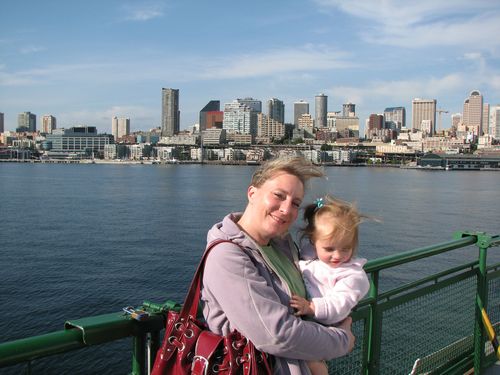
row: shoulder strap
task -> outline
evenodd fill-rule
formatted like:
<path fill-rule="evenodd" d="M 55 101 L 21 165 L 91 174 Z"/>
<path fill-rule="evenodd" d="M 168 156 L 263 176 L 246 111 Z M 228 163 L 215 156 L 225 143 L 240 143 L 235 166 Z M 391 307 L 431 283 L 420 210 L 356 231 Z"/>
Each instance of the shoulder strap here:
<path fill-rule="evenodd" d="M 181 317 L 188 318 L 188 316 L 195 318 L 197 313 L 200 298 L 200 294 L 201 284 L 203 274 L 204 266 L 206 259 L 211 250 L 217 245 L 221 243 L 227 242 L 232 243 L 237 246 L 241 247 L 240 245 L 230 240 L 219 239 L 214 241 L 209 244 L 203 254 L 199 264 L 193 278 L 189 289 L 180 313 L 179 313 Z"/>

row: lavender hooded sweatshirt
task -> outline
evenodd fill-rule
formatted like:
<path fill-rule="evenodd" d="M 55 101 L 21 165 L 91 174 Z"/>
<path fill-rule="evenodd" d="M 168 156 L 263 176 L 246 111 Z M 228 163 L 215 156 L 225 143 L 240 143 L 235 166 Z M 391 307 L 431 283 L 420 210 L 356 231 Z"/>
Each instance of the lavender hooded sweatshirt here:
<path fill-rule="evenodd" d="M 204 316 L 211 331 L 220 334 L 227 334 L 235 328 L 253 342 L 257 349 L 275 356 L 275 374 L 298 375 L 310 373 L 305 360 L 326 360 L 342 356 L 348 353 L 348 335 L 344 330 L 333 327 L 326 327 L 317 323 L 303 320 L 293 315 L 293 310 L 289 305 L 289 287 L 277 275 L 266 266 L 257 246 L 236 224 L 241 214 L 226 215 L 223 221 L 214 225 L 209 231 L 207 237 L 208 244 L 218 239 L 228 239 L 243 246 L 245 250 L 231 243 L 222 243 L 213 248 L 206 261 L 203 279 L 202 299 Z M 274 248 L 284 253 L 292 260 L 291 238 L 288 234 L 285 238 L 270 241 Z"/>

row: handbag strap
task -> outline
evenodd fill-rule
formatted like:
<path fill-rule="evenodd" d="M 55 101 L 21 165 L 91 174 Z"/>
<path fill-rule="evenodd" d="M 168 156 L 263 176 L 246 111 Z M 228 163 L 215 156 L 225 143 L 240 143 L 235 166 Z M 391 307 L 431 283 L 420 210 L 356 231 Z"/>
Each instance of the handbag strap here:
<path fill-rule="evenodd" d="M 195 273 L 192 280 L 189 290 L 179 315 L 186 319 L 190 316 L 195 319 L 197 313 L 200 299 L 201 289 L 201 283 L 203 275 L 204 265 L 210 251 L 217 245 L 221 243 L 227 242 L 232 243 L 237 246 L 242 247 L 241 245 L 237 244 L 230 240 L 219 239 L 214 241 L 209 244 L 203 254 L 199 264 Z"/>

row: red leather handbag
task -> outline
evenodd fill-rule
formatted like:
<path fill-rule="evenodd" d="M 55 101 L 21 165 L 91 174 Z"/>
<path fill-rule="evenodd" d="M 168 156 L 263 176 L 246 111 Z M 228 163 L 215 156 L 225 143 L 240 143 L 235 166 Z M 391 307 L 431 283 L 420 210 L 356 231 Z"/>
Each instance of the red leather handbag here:
<path fill-rule="evenodd" d="M 199 304 L 202 275 L 205 261 L 211 249 L 223 242 L 232 242 L 228 240 L 218 240 L 211 243 L 204 253 L 194 276 L 183 306 L 180 312 L 168 311 L 165 334 L 161 347 L 157 353 L 153 369 L 151 375 L 171 375 L 192 374 L 196 375 L 209 374 L 238 374 L 249 375 L 272 374 L 271 358 L 266 354 L 257 350 L 254 345 L 236 330 L 225 336 L 218 335 L 209 331 L 205 323 L 196 319 Z"/>

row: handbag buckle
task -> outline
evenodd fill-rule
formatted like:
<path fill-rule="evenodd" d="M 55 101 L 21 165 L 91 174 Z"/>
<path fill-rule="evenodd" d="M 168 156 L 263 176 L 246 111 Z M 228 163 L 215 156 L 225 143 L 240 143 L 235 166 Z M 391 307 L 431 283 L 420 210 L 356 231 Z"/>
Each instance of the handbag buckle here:
<path fill-rule="evenodd" d="M 209 363 L 208 359 L 202 356 L 197 355 L 193 357 L 193 360 L 191 368 L 191 372 L 197 374 L 201 373 L 199 371 L 203 369 L 203 375 L 206 375 L 208 372 Z M 200 368 L 195 368 L 198 366 L 203 366 Z"/>

